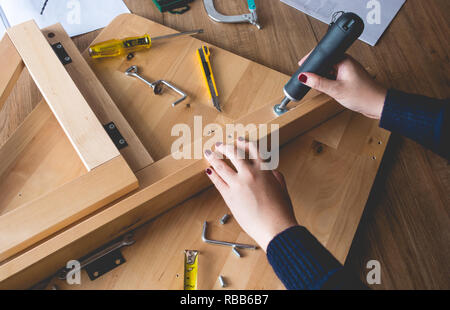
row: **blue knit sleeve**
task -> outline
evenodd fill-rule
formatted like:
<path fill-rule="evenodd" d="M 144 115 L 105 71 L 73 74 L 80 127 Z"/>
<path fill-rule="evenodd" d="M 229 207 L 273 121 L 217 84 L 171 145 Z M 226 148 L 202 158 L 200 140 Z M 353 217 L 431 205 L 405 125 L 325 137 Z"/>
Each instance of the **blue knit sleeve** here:
<path fill-rule="evenodd" d="M 267 251 L 267 257 L 275 272 L 287 289 L 295 290 L 310 289 L 308 290 L 327 289 L 360 289 L 365 288 L 360 281 L 350 274 L 345 272 L 342 266 L 333 256 L 305 227 L 296 226 L 286 230 L 275 237 L 269 244 Z"/>
<path fill-rule="evenodd" d="M 409 94 L 392 89 L 388 91 L 380 123 L 380 127 L 407 137 L 412 139 L 447 159 L 450 158 L 449 150 L 450 126 L 450 104 L 448 99 L 444 100 L 440 100 L 418 95 Z"/>

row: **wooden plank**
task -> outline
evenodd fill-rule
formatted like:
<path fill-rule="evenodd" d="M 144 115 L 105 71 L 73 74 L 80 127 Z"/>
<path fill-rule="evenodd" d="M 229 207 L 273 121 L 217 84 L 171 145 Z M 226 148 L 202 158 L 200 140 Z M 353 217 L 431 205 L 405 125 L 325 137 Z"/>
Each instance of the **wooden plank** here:
<path fill-rule="evenodd" d="M 14 87 L 24 67 L 24 64 L 21 58 L 16 49 L 7 35 L 4 35 L 0 43 L 0 66 L 1 70 L 0 79 L 0 110 Z"/>
<path fill-rule="evenodd" d="M 137 179 L 120 155 L 112 160 L 52 192 L 27 204 L 13 210 L 0 217 L 0 262 L 19 252 L 96 210 L 101 207 L 138 187 Z"/>
<path fill-rule="evenodd" d="M 30 21 L 11 28 L 7 30 L 8 34 L 18 51 L 38 87 L 85 165 L 89 171 L 120 155 L 116 148 L 84 98 L 51 48 L 34 21 Z"/>
<path fill-rule="evenodd" d="M 86 173 L 86 169 L 46 102 L 42 100 L 7 141 L 5 145 L 0 149 L 0 159 L 2 174 L 0 174 L 0 216 L 12 210 L 40 197 Z"/>
<path fill-rule="evenodd" d="M 71 39 L 59 23 L 41 30 L 50 44 L 62 43 L 65 49 L 72 59 L 72 63 L 65 66 L 65 68 L 95 114 L 102 124 L 107 124 L 113 121 L 129 145 L 125 148 L 121 149 L 120 152 L 133 171 L 138 171 L 153 163 L 153 159 L 120 111 L 81 54 Z M 49 32 L 54 34 L 48 37 Z"/>
<path fill-rule="evenodd" d="M 16 159 L 17 157 L 34 137 L 39 131 L 45 123 L 51 116 L 51 111 L 47 108 L 42 105 L 38 105 L 38 106 L 28 117 L 23 123 L 0 149 L 0 179 L 5 172 Z"/>

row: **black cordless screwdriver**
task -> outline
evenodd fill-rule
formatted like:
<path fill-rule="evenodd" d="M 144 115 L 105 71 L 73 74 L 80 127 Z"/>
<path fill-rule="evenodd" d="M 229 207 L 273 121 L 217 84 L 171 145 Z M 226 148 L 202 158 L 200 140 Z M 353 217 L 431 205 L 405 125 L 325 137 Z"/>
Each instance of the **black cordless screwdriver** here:
<path fill-rule="evenodd" d="M 284 90 L 285 97 L 282 102 L 274 107 L 274 111 L 278 116 L 288 111 L 287 106 L 291 101 L 300 101 L 310 91 L 310 87 L 300 82 L 299 79 L 300 74 L 306 72 L 314 73 L 322 76 L 330 72 L 334 65 L 342 58 L 349 47 L 357 40 L 364 30 L 364 22 L 359 16 L 351 12 L 345 13 L 343 13 L 336 21 L 332 22 L 327 33 L 310 55 L 292 77 L 289 82 L 285 85 Z"/>

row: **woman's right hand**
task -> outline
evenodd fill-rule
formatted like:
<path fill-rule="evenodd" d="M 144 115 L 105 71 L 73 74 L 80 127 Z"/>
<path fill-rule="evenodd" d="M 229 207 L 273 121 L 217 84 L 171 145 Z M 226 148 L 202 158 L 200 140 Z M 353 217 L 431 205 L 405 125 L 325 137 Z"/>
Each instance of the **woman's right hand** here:
<path fill-rule="evenodd" d="M 363 67 L 363 66 L 350 56 L 346 55 L 344 59 L 334 67 L 335 71 L 336 80 L 331 80 L 312 73 L 304 72 L 299 77 L 299 81 L 310 87 L 326 94 L 333 98 L 345 107 L 356 112 L 362 113 L 368 117 L 376 119 L 380 119 L 381 117 L 387 92 L 387 89 L 375 81 Z M 299 62 L 300 66 L 307 58 L 309 54 Z"/>

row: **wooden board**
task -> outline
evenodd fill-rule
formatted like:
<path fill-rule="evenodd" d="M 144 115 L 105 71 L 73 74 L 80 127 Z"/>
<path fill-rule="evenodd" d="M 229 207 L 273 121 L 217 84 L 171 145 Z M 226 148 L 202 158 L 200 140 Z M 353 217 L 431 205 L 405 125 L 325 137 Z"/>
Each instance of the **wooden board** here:
<path fill-rule="evenodd" d="M 9 36 L 4 35 L 0 43 L 0 54 L 5 56 L 0 61 L 0 65 L 2 69 L 2 73 L 0 76 L 0 110 L 5 102 L 7 98 L 8 98 L 24 67 L 24 64 L 21 58 L 17 52 L 14 48 Z"/>
<path fill-rule="evenodd" d="M 137 179 L 112 142 L 69 76 L 34 22 L 27 22 L 8 29 L 8 35 L 15 46 L 8 40 L 2 40 L 0 50 L 7 56 L 12 56 L 12 66 L 7 66 L 6 75 L 14 84 L 16 77 L 13 67 L 19 68 L 18 57 L 23 60 L 36 83 L 52 109 L 53 114 L 41 104 L 24 122 L 21 126 L 0 149 L 0 192 L 4 193 L 0 218 L 0 262 L 7 261 L 14 256 L 105 205 L 138 187 Z M 66 135 L 61 137 L 59 126 L 54 126 L 56 117 Z M 84 163 L 87 171 L 76 168 L 80 160 Z M 58 170 L 58 164 L 66 166 Z M 75 150 L 78 156 L 72 156 Z M 57 158 L 51 157 L 57 153 Z"/>
<path fill-rule="evenodd" d="M 116 148 L 84 98 L 47 42 L 34 21 L 30 21 L 11 28 L 7 30 L 9 36 L 19 53 L 27 68 L 37 85 L 86 167 L 89 171 L 120 155 Z"/>
<path fill-rule="evenodd" d="M 66 65 L 65 68 L 97 117 L 103 125 L 113 122 L 126 141 L 128 146 L 120 150 L 120 152 L 130 166 L 133 171 L 138 171 L 148 166 L 153 163 L 153 159 L 136 135 L 116 105 L 97 78 L 95 74 L 80 54 L 77 48 L 60 24 L 56 24 L 43 30 L 44 35 L 50 44 L 62 43 L 66 52 L 72 57 L 72 62 Z"/>

